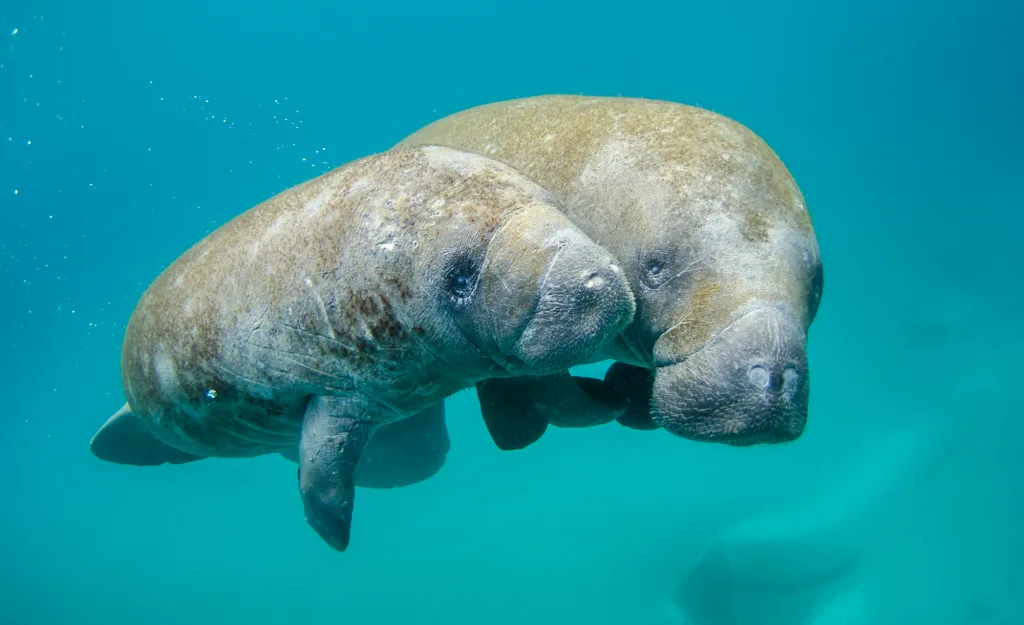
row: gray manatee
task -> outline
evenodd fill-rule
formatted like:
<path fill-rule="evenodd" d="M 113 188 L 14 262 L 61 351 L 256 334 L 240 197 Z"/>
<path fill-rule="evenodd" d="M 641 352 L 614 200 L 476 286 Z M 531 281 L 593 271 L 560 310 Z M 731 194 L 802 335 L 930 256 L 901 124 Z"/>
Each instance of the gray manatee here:
<path fill-rule="evenodd" d="M 676 103 L 641 99 L 552 95 L 482 105 L 437 120 L 401 141 L 397 146 L 440 145 L 477 153 L 510 165 L 556 196 L 572 221 L 620 260 L 638 305 L 632 324 L 603 352 L 613 363 L 604 380 L 575 378 L 566 371 L 542 379 L 491 379 L 477 383 L 482 412 L 494 440 L 503 449 L 522 448 L 540 437 L 548 425 L 587 426 L 615 420 L 642 430 L 660 427 L 685 438 L 740 446 L 791 441 L 801 436 L 806 424 L 809 395 L 807 335 L 822 296 L 823 274 L 819 248 L 804 199 L 788 170 L 764 141 L 741 124 L 713 112 Z"/>
<path fill-rule="evenodd" d="M 216 457 L 249 457 L 297 449 L 299 487 L 308 523 L 337 551 L 349 544 L 355 487 L 354 473 L 365 447 L 378 428 L 434 409 L 445 397 L 487 378 L 554 373 L 579 362 L 594 361 L 604 345 L 630 322 L 636 304 L 614 257 L 582 233 L 559 210 L 551 194 L 507 166 L 480 156 L 438 146 L 397 150 L 362 158 L 280 193 L 224 224 L 174 261 L 146 290 L 127 324 L 120 363 L 127 402 L 96 434 L 90 448 L 101 460 L 138 465 Z"/>

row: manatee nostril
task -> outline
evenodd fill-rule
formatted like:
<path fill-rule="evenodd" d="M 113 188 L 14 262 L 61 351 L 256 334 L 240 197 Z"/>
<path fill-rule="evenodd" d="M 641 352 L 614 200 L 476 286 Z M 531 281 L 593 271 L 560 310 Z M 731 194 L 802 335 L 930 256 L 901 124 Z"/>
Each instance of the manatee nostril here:
<path fill-rule="evenodd" d="M 794 366 L 790 365 L 785 368 L 783 375 L 783 386 L 788 391 L 794 391 L 799 382 L 800 374 L 796 371 Z"/>
<path fill-rule="evenodd" d="M 591 272 L 584 283 L 585 288 L 592 290 L 597 290 L 603 287 L 605 280 L 598 272 Z"/>
<path fill-rule="evenodd" d="M 760 365 L 753 365 L 748 374 L 750 382 L 757 387 L 763 389 L 768 387 L 770 382 L 770 376 L 767 370 Z"/>

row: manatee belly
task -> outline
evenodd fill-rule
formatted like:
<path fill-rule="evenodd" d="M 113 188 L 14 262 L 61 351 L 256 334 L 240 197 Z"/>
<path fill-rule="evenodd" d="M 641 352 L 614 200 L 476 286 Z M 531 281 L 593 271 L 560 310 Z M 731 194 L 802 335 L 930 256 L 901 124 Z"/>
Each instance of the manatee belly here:
<path fill-rule="evenodd" d="M 166 443 L 193 454 L 214 457 L 245 457 L 278 452 L 281 448 L 296 444 L 308 395 L 275 387 L 265 382 L 247 380 L 236 374 L 217 356 L 205 357 L 186 341 L 178 343 L 163 341 L 150 344 L 145 341 L 133 342 L 128 340 L 122 355 L 122 377 L 127 398 L 132 411 L 150 427 L 154 435 Z"/>

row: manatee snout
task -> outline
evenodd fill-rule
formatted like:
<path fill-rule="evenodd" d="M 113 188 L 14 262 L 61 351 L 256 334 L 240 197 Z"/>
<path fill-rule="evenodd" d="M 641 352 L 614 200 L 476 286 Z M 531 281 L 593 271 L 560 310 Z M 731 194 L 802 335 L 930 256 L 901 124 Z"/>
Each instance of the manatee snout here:
<path fill-rule="evenodd" d="M 652 401 L 652 415 L 655 423 L 676 435 L 696 441 L 717 442 L 738 446 L 790 442 L 800 437 L 806 425 L 809 395 L 809 373 L 806 350 L 806 330 L 794 316 L 775 308 L 757 308 L 731 323 L 696 352 L 680 361 L 672 361 L 672 331 L 660 337 L 655 347 L 656 370 Z"/>
<path fill-rule="evenodd" d="M 592 242 L 577 230 L 561 232 L 550 245 L 557 245 L 557 249 L 541 281 L 537 306 L 532 317 L 513 347 L 513 354 L 536 370 L 556 371 L 565 369 L 588 359 L 631 323 L 635 312 L 635 300 L 627 281 L 616 261 L 606 250 Z"/>

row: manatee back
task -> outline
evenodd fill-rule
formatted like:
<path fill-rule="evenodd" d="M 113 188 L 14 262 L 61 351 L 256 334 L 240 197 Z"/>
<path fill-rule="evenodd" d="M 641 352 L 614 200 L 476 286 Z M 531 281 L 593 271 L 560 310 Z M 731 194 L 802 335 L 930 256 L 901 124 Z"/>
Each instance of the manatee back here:
<path fill-rule="evenodd" d="M 354 392 L 359 370 L 372 360 L 370 338 L 362 335 L 361 328 L 385 335 L 395 320 L 389 301 L 382 296 L 373 259 L 364 253 L 358 230 L 367 220 L 378 219 L 372 207 L 382 188 L 399 199 L 422 193 L 421 178 L 427 168 L 419 151 L 364 157 L 278 194 L 230 220 L 190 248 L 163 271 L 143 294 L 127 326 L 122 353 L 122 381 L 132 413 L 163 442 L 196 455 L 237 457 L 274 453 L 298 440 L 303 411 L 310 395 Z M 391 291 L 409 290 L 396 275 Z M 395 221 L 405 217 L 396 210 Z"/>
<path fill-rule="evenodd" d="M 123 386 L 134 416 L 160 440 L 196 455 L 237 457 L 271 453 L 297 439 L 308 390 L 271 349 L 259 349 L 260 325 L 280 323 L 278 311 L 290 302 L 301 302 L 309 296 L 295 291 L 287 275 L 298 270 L 304 246 L 296 246 L 295 223 L 305 217 L 315 223 L 315 211 L 322 210 L 328 198 L 345 191 L 346 175 L 338 169 L 282 192 L 230 220 L 190 248 L 165 269 L 144 292 L 129 321 L 123 342 L 121 364 Z M 264 352 L 259 362 L 252 360 L 253 352 Z M 334 211 L 337 218 L 344 219 L 344 211 Z"/>
<path fill-rule="evenodd" d="M 601 224 L 609 233 L 638 217 L 641 202 L 653 185 L 665 187 L 679 200 L 694 194 L 721 196 L 737 177 L 750 179 L 763 192 L 778 198 L 772 205 L 786 209 L 802 204 L 799 189 L 781 160 L 759 136 L 737 121 L 711 111 L 674 102 L 636 98 L 547 95 L 487 104 L 460 111 L 430 124 L 401 141 L 397 147 L 441 145 L 485 155 L 511 165 L 560 197 L 573 221 L 588 223 L 588 214 L 604 205 L 614 206 L 616 215 L 602 215 Z M 632 179 L 607 184 L 609 174 L 628 171 L 641 173 Z M 800 223 L 801 230 L 810 229 L 806 211 L 793 211 L 788 218 Z M 583 187 L 596 185 L 606 187 L 597 203 Z"/>

